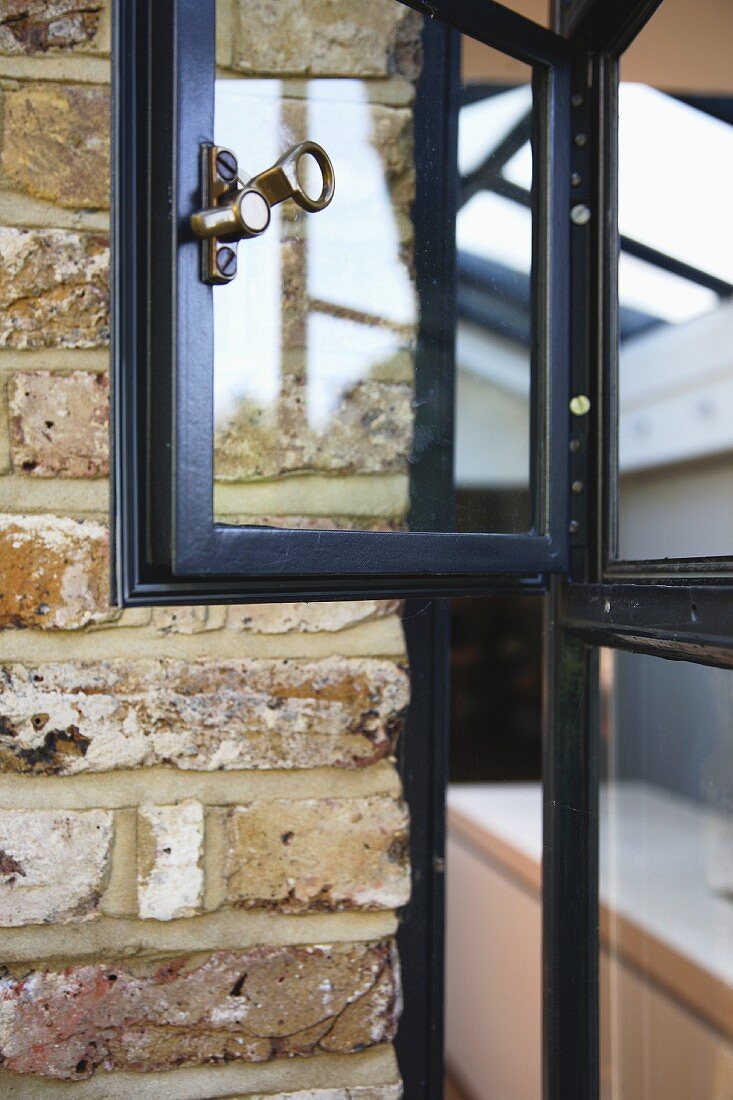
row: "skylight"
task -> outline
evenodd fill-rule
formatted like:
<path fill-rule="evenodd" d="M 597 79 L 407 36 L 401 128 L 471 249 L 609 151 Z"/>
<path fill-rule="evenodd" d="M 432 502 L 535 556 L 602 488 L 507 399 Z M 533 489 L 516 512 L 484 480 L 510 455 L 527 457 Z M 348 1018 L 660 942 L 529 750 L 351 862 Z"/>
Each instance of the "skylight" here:
<path fill-rule="evenodd" d="M 619 224 L 621 233 L 733 284 L 733 204 L 730 199 L 733 180 L 733 126 L 646 85 L 625 83 L 620 87 Z"/>
<path fill-rule="evenodd" d="M 733 176 L 733 126 L 669 95 L 642 84 L 624 83 L 620 87 L 619 178 L 621 252 L 619 274 L 621 305 L 666 323 L 683 323 L 715 309 L 720 299 L 717 290 L 705 285 L 712 278 L 733 285 L 733 203 L 730 199 Z M 531 217 L 521 193 L 529 197 L 532 181 L 532 151 L 528 140 L 499 168 L 498 190 L 514 187 L 517 198 L 497 194 L 488 178 L 485 189 L 472 196 L 458 214 L 458 248 L 518 271 L 527 271 Z M 532 95 L 528 85 L 498 92 L 461 109 L 459 131 L 459 168 L 462 176 L 478 170 L 531 109 Z"/>

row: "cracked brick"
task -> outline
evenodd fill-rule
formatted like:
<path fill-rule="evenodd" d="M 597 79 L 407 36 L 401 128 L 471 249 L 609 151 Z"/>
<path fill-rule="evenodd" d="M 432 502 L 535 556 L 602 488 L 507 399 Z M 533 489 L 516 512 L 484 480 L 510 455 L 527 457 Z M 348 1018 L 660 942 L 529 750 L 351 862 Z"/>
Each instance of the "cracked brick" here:
<path fill-rule="evenodd" d="M 151 1072 L 180 1066 L 224 1063 L 233 1061 L 265 1062 L 278 1057 L 308 1056 L 323 1052 L 350 1053 L 393 1040 L 400 1008 L 398 964 L 393 940 L 367 944 L 295 947 L 261 947 L 239 952 L 216 952 L 207 957 L 70 966 L 63 971 L 41 970 L 0 980 L 0 1065 L 15 1072 L 71 1080 L 86 1079 L 98 1070 Z"/>
<path fill-rule="evenodd" d="M 68 49 L 87 43 L 93 39 L 97 33 L 103 4 L 99 2 L 85 2 L 78 0 L 2 0 L 0 7 L 0 53 L 11 54 L 31 54 L 52 49 Z"/>

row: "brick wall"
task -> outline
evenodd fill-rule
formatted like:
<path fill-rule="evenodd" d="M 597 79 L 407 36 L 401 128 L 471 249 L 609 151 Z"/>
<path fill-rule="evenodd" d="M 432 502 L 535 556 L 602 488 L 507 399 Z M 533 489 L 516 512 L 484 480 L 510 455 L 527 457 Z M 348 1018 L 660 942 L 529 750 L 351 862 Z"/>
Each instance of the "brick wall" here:
<path fill-rule="evenodd" d="M 109 10 L 101 0 L 0 0 L 0 668 L 0 923 L 4 964 L 0 981 L 0 1097 L 190 1100 L 242 1097 L 276 1100 L 398 1100 L 401 1092 L 392 1046 L 400 999 L 395 910 L 408 899 L 407 817 L 393 755 L 410 695 L 399 606 L 392 602 L 120 611 L 108 599 L 108 196 Z M 396 202 L 407 212 L 411 195 L 410 108 L 418 62 L 417 21 L 390 0 L 361 8 L 351 0 L 220 0 L 220 64 L 237 73 L 303 76 L 291 42 L 308 36 L 320 75 L 347 72 L 367 77 Z M 355 498 L 378 525 L 401 522 L 410 433 L 410 339 L 397 372 L 379 382 L 395 400 L 387 465 L 375 467 L 369 434 L 327 454 L 295 426 L 286 442 L 275 432 L 252 448 L 245 424 L 219 448 L 230 514 L 286 515 L 305 524 L 353 525 Z M 386 396 L 374 387 L 356 396 L 359 424 Z M 273 478 L 293 470 L 281 459 L 285 445 L 298 449 L 297 477 Z M 323 484 L 323 471 L 350 474 Z M 251 38 L 253 19 L 264 32 Z"/>

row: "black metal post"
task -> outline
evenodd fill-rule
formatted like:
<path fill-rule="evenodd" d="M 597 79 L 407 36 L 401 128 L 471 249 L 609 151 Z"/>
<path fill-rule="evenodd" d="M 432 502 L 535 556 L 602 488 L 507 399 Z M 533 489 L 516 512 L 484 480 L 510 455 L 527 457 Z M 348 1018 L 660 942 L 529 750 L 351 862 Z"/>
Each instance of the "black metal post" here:
<path fill-rule="evenodd" d="M 544 806 L 543 891 L 543 1100 L 597 1100 L 599 1093 L 598 1044 L 598 792 L 597 713 L 598 689 L 597 650 L 587 647 L 559 625 L 557 615 L 560 582 L 553 582 L 546 601 L 543 793 Z"/>
<path fill-rule="evenodd" d="M 403 976 L 404 1011 L 395 1043 L 407 1100 L 442 1100 L 444 1071 L 443 1046 L 445 869 L 445 797 L 447 777 L 449 722 L 449 601 L 410 601 L 406 603 L 404 621 L 410 664 L 412 702 L 399 754 L 404 794 L 410 807 L 411 829 L 412 898 L 404 913 L 397 939 Z"/>

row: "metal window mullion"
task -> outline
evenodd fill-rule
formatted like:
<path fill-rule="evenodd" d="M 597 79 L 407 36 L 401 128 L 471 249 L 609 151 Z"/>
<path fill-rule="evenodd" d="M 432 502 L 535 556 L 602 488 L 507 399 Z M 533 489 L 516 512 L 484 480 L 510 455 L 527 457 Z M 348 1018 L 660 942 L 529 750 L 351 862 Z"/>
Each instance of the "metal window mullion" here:
<path fill-rule="evenodd" d="M 543 774 L 543 1100 L 599 1100 L 598 917 L 598 650 L 587 646 L 559 623 L 558 611 L 560 581 L 553 579 L 546 603 Z"/>

